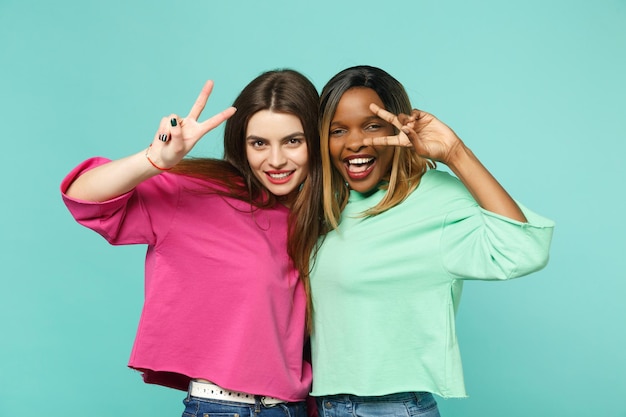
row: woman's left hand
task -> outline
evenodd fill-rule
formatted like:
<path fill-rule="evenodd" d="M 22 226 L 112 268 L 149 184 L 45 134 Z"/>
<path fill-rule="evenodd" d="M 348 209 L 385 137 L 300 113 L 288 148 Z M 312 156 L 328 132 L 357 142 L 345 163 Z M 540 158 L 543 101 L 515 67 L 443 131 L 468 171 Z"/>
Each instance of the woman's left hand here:
<path fill-rule="evenodd" d="M 481 207 L 494 213 L 522 222 L 527 221 L 525 216 L 517 204 L 471 151 L 449 127 L 430 114 L 419 110 L 413 110 L 410 115 L 401 114 L 397 116 L 372 103 L 369 108 L 381 118 L 392 124 L 401 131 L 398 135 L 384 137 L 363 139 L 364 145 L 412 146 L 417 154 L 422 157 L 441 162 L 447 165 L 452 171 L 464 184 Z"/>
<path fill-rule="evenodd" d="M 371 104 L 370 108 L 375 114 L 393 125 L 400 130 L 399 135 L 375 138 L 367 138 L 363 140 L 366 146 L 373 145 L 377 146 L 384 145 L 413 147 L 416 153 L 422 157 L 448 164 L 454 156 L 454 152 L 465 145 L 450 128 L 431 114 L 415 109 L 409 115 L 401 114 L 397 116 L 381 108 L 375 104 Z"/>

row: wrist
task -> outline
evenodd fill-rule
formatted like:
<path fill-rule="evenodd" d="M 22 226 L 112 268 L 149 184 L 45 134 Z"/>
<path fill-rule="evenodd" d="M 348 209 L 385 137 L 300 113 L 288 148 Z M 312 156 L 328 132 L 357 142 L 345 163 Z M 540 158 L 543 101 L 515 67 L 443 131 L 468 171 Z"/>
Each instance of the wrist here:
<path fill-rule="evenodd" d="M 152 166 L 160 171 L 168 171 L 172 169 L 174 167 L 167 167 L 161 166 L 161 163 L 157 161 L 156 163 L 150 156 L 150 152 L 152 145 L 151 143 L 148 148 L 147 148 L 145 152 L 145 156 L 147 160 Z"/>
<path fill-rule="evenodd" d="M 456 146 L 452 148 L 448 155 L 447 161 L 444 163 L 454 172 L 460 170 L 470 161 L 476 159 L 473 153 L 463 142 L 459 141 Z"/>

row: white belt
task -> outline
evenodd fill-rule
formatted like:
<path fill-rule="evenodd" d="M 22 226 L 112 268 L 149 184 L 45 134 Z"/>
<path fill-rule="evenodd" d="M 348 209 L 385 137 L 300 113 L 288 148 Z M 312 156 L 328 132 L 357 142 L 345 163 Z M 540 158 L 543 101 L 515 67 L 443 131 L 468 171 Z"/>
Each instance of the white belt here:
<path fill-rule="evenodd" d="M 223 400 L 235 402 L 239 402 L 249 404 L 255 404 L 256 401 L 255 395 L 246 393 L 227 390 L 220 387 L 212 383 L 196 381 L 191 381 L 189 390 L 189 394 L 194 397 L 209 399 Z M 269 406 L 287 402 L 276 398 L 265 396 L 257 396 L 262 405 Z"/>

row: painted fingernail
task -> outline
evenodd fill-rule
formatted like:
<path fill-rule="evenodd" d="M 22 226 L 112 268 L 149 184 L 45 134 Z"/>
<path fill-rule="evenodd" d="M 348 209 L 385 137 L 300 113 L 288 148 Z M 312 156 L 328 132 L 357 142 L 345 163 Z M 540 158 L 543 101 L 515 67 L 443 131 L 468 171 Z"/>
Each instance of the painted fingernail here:
<path fill-rule="evenodd" d="M 160 140 L 164 142 L 166 142 L 168 138 L 169 137 L 165 134 L 161 134 L 159 137 Z"/>
<path fill-rule="evenodd" d="M 171 118 L 170 122 L 172 127 L 173 127 L 177 126 L 177 122 L 176 118 Z"/>

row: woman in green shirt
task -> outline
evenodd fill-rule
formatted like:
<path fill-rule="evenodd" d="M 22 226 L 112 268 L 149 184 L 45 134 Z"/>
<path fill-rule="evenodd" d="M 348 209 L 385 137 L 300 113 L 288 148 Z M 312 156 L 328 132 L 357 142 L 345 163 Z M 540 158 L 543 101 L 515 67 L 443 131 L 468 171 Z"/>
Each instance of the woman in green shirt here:
<path fill-rule="evenodd" d="M 445 397 L 466 397 L 460 357 L 455 330 L 455 315 L 460 298 L 463 281 L 467 279 L 498 280 L 514 278 L 539 270 L 547 263 L 553 223 L 518 204 L 496 180 L 451 129 L 430 114 L 412 108 L 403 86 L 385 71 L 368 65 L 345 69 L 331 79 L 322 91 L 320 113 L 322 162 L 324 174 L 324 202 L 325 220 L 330 230 L 321 241 L 310 276 L 313 312 L 312 343 L 314 378 L 312 395 L 316 397 L 320 415 L 330 417 L 398 415 L 435 417 L 439 414 L 433 394 Z M 455 175 L 436 170 L 436 161 L 446 164 Z"/>

